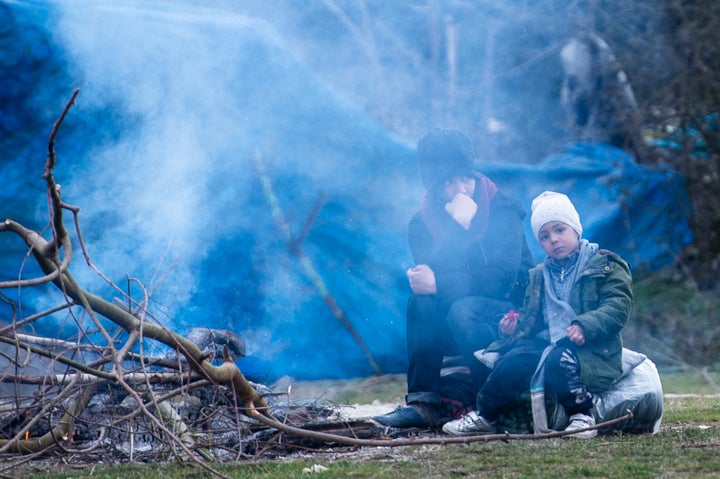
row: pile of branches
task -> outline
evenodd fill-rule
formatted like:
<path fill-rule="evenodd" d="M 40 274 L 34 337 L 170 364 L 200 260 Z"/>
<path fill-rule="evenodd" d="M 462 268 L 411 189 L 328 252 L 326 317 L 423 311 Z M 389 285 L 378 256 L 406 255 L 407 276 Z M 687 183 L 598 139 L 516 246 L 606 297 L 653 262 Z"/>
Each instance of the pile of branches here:
<path fill-rule="evenodd" d="M 54 169 L 56 165 L 55 138 L 79 91 L 75 90 L 50 134 L 47 159 L 42 177 L 46 183 L 48 197 L 51 237 L 47 239 L 37 232 L 9 218 L 0 225 L 0 232 L 14 233 L 24 241 L 44 276 L 0 282 L 0 289 L 18 290 L 52 284 L 62 292 L 63 303 L 44 311 L 25 318 L 18 318 L 18 307 L 4 296 L 12 311 L 12 320 L 0 332 L 0 342 L 10 345 L 15 354 L 6 354 L 11 367 L 1 373 L 3 382 L 17 384 L 35 381 L 50 387 L 37 389 L 45 394 L 26 402 L 19 394 L 16 399 L 17 406 L 25 409 L 17 413 L 12 427 L 4 426 L 3 431 L 14 431 L 11 437 L 0 440 L 0 453 L 37 453 L 72 439 L 77 418 L 111 387 L 119 390 L 133 402 L 128 418 L 102 426 L 115 428 L 129 419 L 142 416 L 146 422 L 146 429 L 156 436 L 160 434 L 171 441 L 176 451 L 189 457 L 197 457 L 197 446 L 173 409 L 165 406 L 175 397 L 201 386 L 214 385 L 238 413 L 249 418 L 270 417 L 267 401 L 243 375 L 234 362 L 227 345 L 220 361 L 215 361 L 195 343 L 149 319 L 145 309 L 149 298 L 133 298 L 126 295 L 123 300 L 132 308 L 126 308 L 84 290 L 69 271 L 73 255 L 73 247 L 63 219 L 65 210 L 73 214 L 75 231 L 88 265 L 94 268 L 84 247 L 78 219 L 79 209 L 62 201 L 60 186 L 54 180 Z M 90 342 L 94 360 L 87 362 L 74 357 L 87 357 L 87 333 L 82 331 L 75 346 L 53 341 L 46 342 L 18 332 L 42 318 L 63 310 L 70 311 L 78 306 L 92 324 L 95 332 L 103 338 L 103 347 Z M 145 359 L 135 352 L 147 340 L 156 341 L 177 352 L 178 361 L 174 372 L 165 364 Z M 50 374 L 34 378 L 20 378 L 12 373 L 43 357 L 57 371 L 56 365 L 63 365 L 58 376 Z M 105 327 L 101 317 L 110 321 L 125 333 L 121 342 Z M 180 387 L 157 392 L 151 383 L 155 381 L 173 383 Z M 41 423 L 53 424 L 43 435 L 35 435 Z"/>
<path fill-rule="evenodd" d="M 223 462 L 284 455 L 303 449 L 319 447 L 323 444 L 302 434 L 283 434 L 253 418 L 233 394 L 234 388 L 203 378 L 179 359 L 175 365 L 164 359 L 131 358 L 124 361 L 121 381 L 111 376 L 117 371 L 101 375 L 78 371 L 76 367 L 54 365 L 54 369 L 63 373 L 38 377 L 5 375 L 20 394 L 2 403 L 0 415 L 0 443 L 4 444 L 2 457 L 21 461 L 28 457 L 46 456 L 72 458 L 72 463 L 99 463 L 191 461 Z M 372 437 L 378 428 L 371 423 L 338 421 L 338 407 L 330 403 L 291 404 L 260 384 L 249 384 L 264 395 L 273 419 L 288 427 L 344 435 L 352 430 L 355 437 Z M 40 359 L 33 351 L 26 356 L 33 361 Z M 33 343 L 17 341 L 25 348 Z"/>

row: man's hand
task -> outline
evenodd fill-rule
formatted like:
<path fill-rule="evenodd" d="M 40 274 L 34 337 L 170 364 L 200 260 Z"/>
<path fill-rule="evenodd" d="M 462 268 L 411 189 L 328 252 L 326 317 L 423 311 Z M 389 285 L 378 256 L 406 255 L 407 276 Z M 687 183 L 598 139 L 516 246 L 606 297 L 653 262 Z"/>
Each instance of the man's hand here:
<path fill-rule="evenodd" d="M 569 340 L 576 344 L 580 346 L 584 344 L 585 342 L 584 330 L 577 324 L 571 324 L 567 329 L 567 336 Z"/>
<path fill-rule="evenodd" d="M 461 193 L 457 193 L 451 201 L 445 204 L 445 209 L 449 215 L 465 229 L 469 229 L 471 222 L 477 211 L 477 205 L 471 197 Z"/>
<path fill-rule="evenodd" d="M 437 288 L 435 276 L 433 270 L 427 265 L 421 264 L 407 270 L 407 276 L 409 280 L 410 286 L 414 294 L 420 295 L 435 294 L 437 293 Z"/>

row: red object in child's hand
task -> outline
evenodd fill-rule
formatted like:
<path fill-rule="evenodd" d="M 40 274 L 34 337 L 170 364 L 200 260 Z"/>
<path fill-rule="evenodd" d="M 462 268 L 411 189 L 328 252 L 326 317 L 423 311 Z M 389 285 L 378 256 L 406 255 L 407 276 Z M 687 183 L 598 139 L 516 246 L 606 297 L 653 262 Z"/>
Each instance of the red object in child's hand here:
<path fill-rule="evenodd" d="M 513 310 L 511 310 L 503 316 L 499 323 L 499 329 L 502 334 L 511 335 L 513 334 L 517 325 L 517 320 L 520 315 Z"/>

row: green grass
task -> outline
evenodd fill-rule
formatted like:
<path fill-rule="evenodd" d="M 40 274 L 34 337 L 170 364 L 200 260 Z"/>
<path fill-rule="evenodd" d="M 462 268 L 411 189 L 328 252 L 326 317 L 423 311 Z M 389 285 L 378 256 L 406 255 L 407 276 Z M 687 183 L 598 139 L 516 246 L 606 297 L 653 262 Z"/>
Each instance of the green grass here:
<path fill-rule="evenodd" d="M 212 465 L 217 470 L 231 478 L 282 478 L 334 477 L 393 479 L 411 477 L 415 479 L 457 477 L 520 478 L 524 477 L 545 478 L 565 477 L 569 478 L 622 477 L 645 478 L 668 477 L 720 477 L 720 396 L 671 396 L 665 399 L 665 414 L 660 432 L 654 435 L 601 436 L 592 440 L 554 439 L 480 443 L 464 445 L 424 445 L 389 448 L 365 448 L 348 452 L 331 449 L 301 453 L 280 459 L 257 459 Z M 74 469 L 70 461 L 40 470 L 24 468 L 23 475 L 39 479 L 100 478 L 193 478 L 208 477 L 208 473 L 197 465 L 153 464 L 140 464 L 111 467 L 96 466 L 82 470 Z M 315 465 L 326 467 L 327 471 L 310 474 L 303 471 Z"/>
<path fill-rule="evenodd" d="M 720 371 L 716 368 L 703 371 L 697 369 L 687 368 L 683 370 L 675 370 L 667 372 L 660 371 L 661 380 L 664 394 L 720 394 Z"/>

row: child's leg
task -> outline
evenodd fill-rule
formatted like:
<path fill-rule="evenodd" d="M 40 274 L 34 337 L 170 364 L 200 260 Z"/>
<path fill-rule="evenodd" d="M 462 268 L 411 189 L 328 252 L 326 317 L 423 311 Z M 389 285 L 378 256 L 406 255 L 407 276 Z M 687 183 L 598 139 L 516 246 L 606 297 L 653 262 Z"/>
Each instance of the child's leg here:
<path fill-rule="evenodd" d="M 556 346 L 547 356 L 545 364 L 545 389 L 556 396 L 559 404 L 563 406 L 569 416 L 579 413 L 589 415 L 593 405 L 592 396 L 587 389 L 586 385 L 580 382 L 580 365 L 573 346 L 569 345 Z"/>
<path fill-rule="evenodd" d="M 478 395 L 477 401 L 478 413 L 486 419 L 492 422 L 497 419 L 500 411 L 519 403 L 523 393 L 529 389 L 532 376 L 536 369 L 539 360 L 546 345 L 542 341 L 526 340 L 520 340 L 506 353 L 497 361 L 493 370 Z"/>

